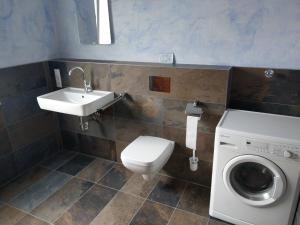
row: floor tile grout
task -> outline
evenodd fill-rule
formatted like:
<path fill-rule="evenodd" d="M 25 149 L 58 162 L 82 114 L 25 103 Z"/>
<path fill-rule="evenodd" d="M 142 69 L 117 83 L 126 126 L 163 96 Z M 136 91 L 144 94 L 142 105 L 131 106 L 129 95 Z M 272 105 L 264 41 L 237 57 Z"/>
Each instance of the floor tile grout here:
<path fill-rule="evenodd" d="M 167 224 L 168 225 L 169 225 L 170 222 L 176 210 L 177 209 L 181 199 L 187 187 L 187 183 L 185 183 L 185 185 L 180 197 L 171 215 Z"/>
<path fill-rule="evenodd" d="M 157 176 L 167 177 L 186 183 L 183 190 L 175 207 L 153 200 L 149 199 L 149 197 L 159 182 L 159 178 L 158 180 L 148 193 L 146 198 L 139 195 L 128 192 L 122 190 L 122 188 L 129 180 L 133 175 L 128 179 L 120 189 L 121 190 L 98 183 L 113 169 L 115 165 L 122 165 L 122 164 L 112 160 L 108 160 L 97 156 L 94 156 L 74 151 L 67 151 L 72 152 L 75 154 L 68 158 L 65 162 L 63 162 L 54 168 L 50 168 L 42 165 L 45 161 L 38 164 L 31 168 L 32 170 L 36 167 L 41 167 L 50 171 L 49 172 L 45 177 L 46 177 L 55 172 L 55 171 L 70 176 L 70 179 L 60 188 L 49 196 L 44 200 L 29 213 L 23 210 L 9 204 L 11 202 L 27 190 L 32 186 L 39 182 L 42 178 L 38 180 L 34 183 L 30 185 L 15 196 L 8 202 L 5 202 L 3 203 L 12 207 L 36 218 L 51 224 L 53 224 L 56 221 L 65 213 L 79 201 L 95 186 L 100 186 L 111 189 L 116 191 L 116 194 L 114 196 L 107 204 L 114 199 L 117 194 L 120 193 L 128 194 L 132 196 L 143 200 L 142 204 L 134 214 L 128 224 L 130 224 L 141 209 L 147 200 L 151 202 L 166 206 L 172 208 L 173 210 L 167 224 L 169 224 L 174 215 L 174 214 L 177 209 L 185 212 L 200 216 L 207 219 L 206 225 L 208 225 L 210 218 L 199 215 L 183 209 L 178 208 L 180 202 L 183 196 L 186 191 L 188 184 L 193 184 L 207 189 L 211 189 L 207 186 L 185 180 L 173 177 L 166 174 L 158 173 Z M 75 178 L 92 183 L 91 187 L 85 191 L 85 193 L 68 207 L 64 210 L 62 214 L 53 220 L 54 222 L 48 221 L 32 214 L 33 210 L 35 209 L 46 201 L 52 196 L 64 187 L 70 180 Z M 99 178 L 95 181 L 91 181 L 84 178 L 78 176 L 80 172 L 90 167 L 93 162 L 98 159 L 107 161 L 112 162 L 112 166 Z M 93 159 L 88 165 L 84 167 L 78 172 L 74 176 L 66 172 L 61 171 L 57 170 L 62 166 L 66 164 L 76 156 L 81 154 L 93 158 Z M 56 157 L 54 156 L 51 158 L 53 159 Z M 9 182 L 7 185 L 13 182 Z M 95 216 L 92 221 L 96 218 Z M 27 174 L 25 173 L 21 175 Z"/>
<path fill-rule="evenodd" d="M 53 223 L 46 220 L 35 215 L 30 212 L 27 212 L 22 209 L 16 207 L 8 203 L 6 203 L 6 205 L 22 212 L 26 215 L 20 219 L 17 223 L 23 219 L 27 216 L 29 215 L 37 219 L 45 222 L 52 225 Z"/>
<path fill-rule="evenodd" d="M 140 207 L 139 208 L 133 216 L 129 222 L 128 225 L 130 225 L 130 224 L 141 209 L 145 203 L 148 199 L 152 192 L 155 188 L 158 182 L 154 185 L 153 184 L 153 188 L 149 192 L 147 196 L 144 200 Z"/>
<path fill-rule="evenodd" d="M 86 190 L 83 194 L 83 195 L 78 198 L 74 203 L 73 201 L 73 204 L 66 208 L 62 214 L 53 220 L 54 222 L 52 223 L 55 223 L 60 217 L 64 215 L 65 211 L 66 212 L 71 208 L 81 199 L 93 188 L 94 188 L 96 184 L 93 183 L 93 185 L 91 185 L 91 187 Z"/>

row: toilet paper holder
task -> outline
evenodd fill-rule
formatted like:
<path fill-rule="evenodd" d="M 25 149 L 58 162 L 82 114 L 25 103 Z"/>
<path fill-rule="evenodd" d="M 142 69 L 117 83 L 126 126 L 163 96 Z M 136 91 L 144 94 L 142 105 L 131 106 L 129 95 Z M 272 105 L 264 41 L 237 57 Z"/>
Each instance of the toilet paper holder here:
<path fill-rule="evenodd" d="M 197 116 L 201 117 L 203 113 L 203 109 L 200 107 L 201 105 L 202 104 L 198 101 L 194 101 L 194 103 L 188 103 L 186 107 L 185 112 L 187 115 L 196 116 Z"/>

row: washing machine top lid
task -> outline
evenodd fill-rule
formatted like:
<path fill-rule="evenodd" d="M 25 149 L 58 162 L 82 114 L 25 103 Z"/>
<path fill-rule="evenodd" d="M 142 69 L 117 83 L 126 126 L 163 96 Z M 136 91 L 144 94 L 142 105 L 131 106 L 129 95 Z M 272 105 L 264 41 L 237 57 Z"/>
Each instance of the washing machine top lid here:
<path fill-rule="evenodd" d="M 139 136 L 122 151 L 121 156 L 122 160 L 125 160 L 142 165 L 147 166 L 151 165 L 162 158 L 169 154 L 170 151 L 173 151 L 174 145 L 174 141 L 172 141 L 165 139 L 157 137 L 149 136 Z"/>
<path fill-rule="evenodd" d="M 300 142 L 300 118 L 296 117 L 287 116 L 272 114 L 263 113 L 240 110 L 229 109 L 225 111 L 225 112 L 221 120 L 218 125 L 218 128 L 222 128 L 228 130 L 245 133 L 273 137 L 281 138 L 291 140 L 296 142 Z"/>

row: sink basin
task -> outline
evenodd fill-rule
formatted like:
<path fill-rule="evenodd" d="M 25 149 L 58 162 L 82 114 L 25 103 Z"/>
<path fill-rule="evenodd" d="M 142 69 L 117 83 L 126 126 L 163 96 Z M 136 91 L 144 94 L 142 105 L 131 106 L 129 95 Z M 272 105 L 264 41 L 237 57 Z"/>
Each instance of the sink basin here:
<path fill-rule="evenodd" d="M 42 95 L 36 98 L 41 109 L 62 113 L 79 116 L 87 116 L 95 112 L 102 107 L 110 102 L 114 100 L 114 92 L 100 91 L 94 90 L 86 94 L 83 89 L 77 88 L 65 88 L 60 90 L 48 93 L 49 94 Z"/>

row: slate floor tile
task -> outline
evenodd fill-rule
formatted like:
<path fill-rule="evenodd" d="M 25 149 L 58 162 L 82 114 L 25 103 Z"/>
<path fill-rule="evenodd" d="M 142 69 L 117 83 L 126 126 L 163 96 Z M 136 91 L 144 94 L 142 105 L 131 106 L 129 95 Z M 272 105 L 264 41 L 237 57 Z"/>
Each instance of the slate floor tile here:
<path fill-rule="evenodd" d="M 14 225 L 50 225 L 50 224 L 46 222 L 34 217 L 30 215 L 27 215 L 16 224 Z"/>
<path fill-rule="evenodd" d="M 180 209 L 186 210 L 199 215 L 207 217 L 208 216 L 210 196 L 210 190 L 207 188 L 198 185 L 192 184 L 188 184 L 180 200 L 178 207 Z"/>
<path fill-rule="evenodd" d="M 54 223 L 57 225 L 86 225 L 90 223 L 106 205 L 113 197 L 116 193 L 116 191 L 108 188 L 96 185 L 91 189 L 78 201 L 67 211 Z"/>
<path fill-rule="evenodd" d="M 79 154 L 80 155 L 77 155 L 69 161 L 67 162 L 58 169 L 58 171 L 64 172 L 74 176 L 91 163 L 94 159 L 95 158 L 91 157 Z"/>
<path fill-rule="evenodd" d="M 51 196 L 31 212 L 31 214 L 35 215 L 38 217 L 50 222 L 54 222 L 57 219 L 68 209 L 85 193 L 92 187 L 93 183 L 86 181 L 80 180 L 76 178 L 73 178 L 68 182 L 59 190 Z"/>
<path fill-rule="evenodd" d="M 38 166 L 32 169 L 28 172 L 18 177 L 10 183 L 4 187 L 0 189 L 0 200 L 6 202 L 7 202 L 17 195 L 21 193 L 29 187 L 44 177 L 49 174 L 50 170 L 43 168 Z"/>
<path fill-rule="evenodd" d="M 153 191 L 151 193 L 149 197 L 149 199 L 155 201 L 168 205 L 175 208 L 183 192 L 185 187 L 185 183 L 181 181 L 168 177 L 164 176 L 160 176 L 159 180 Z"/>
<path fill-rule="evenodd" d="M 105 207 L 97 216 L 91 223 L 90 225 L 128 225 L 128 224 L 132 219 L 138 210 L 141 206 L 144 200 L 141 198 L 120 192 L 117 193 L 117 194 Z"/>
<path fill-rule="evenodd" d="M 144 198 L 147 198 L 150 193 L 153 189 L 156 184 L 157 184 L 159 177 L 159 176 L 154 177 L 153 179 L 149 181 L 145 181 L 142 176 L 143 175 L 137 174 L 133 174 L 130 178 L 125 184 L 122 188 L 121 191 L 132 194 L 137 195 Z"/>
<path fill-rule="evenodd" d="M 27 212 L 30 212 L 36 207 L 40 204 L 46 199 L 58 190 L 69 180 L 70 180 L 71 176 L 68 175 L 57 171 L 53 171 L 48 175 L 46 176 L 30 187 L 11 201 L 11 204 L 15 207 L 23 210 Z"/>
<path fill-rule="evenodd" d="M 115 162 L 103 159 L 99 159 L 97 158 L 88 166 L 81 171 L 77 176 L 81 178 L 92 182 L 96 182 L 100 180 L 113 166 Z"/>
<path fill-rule="evenodd" d="M 209 219 L 186 211 L 176 209 L 174 212 L 168 225 L 207 225 L 208 220 Z"/>
<path fill-rule="evenodd" d="M 133 173 L 127 169 L 123 166 L 119 164 L 115 164 L 115 165 L 110 171 L 110 172 L 105 175 L 98 183 L 110 187 L 120 190 L 123 186 L 128 180 L 132 175 Z"/>
<path fill-rule="evenodd" d="M 64 164 L 68 161 L 72 159 L 77 153 L 70 151 L 66 151 L 66 150 L 64 151 L 59 153 L 42 163 L 41 166 L 54 170 L 58 168 Z"/>
<path fill-rule="evenodd" d="M 142 207 L 135 216 L 131 222 L 130 225 L 167 225 L 170 218 L 174 209 L 174 208 L 169 207 L 158 203 L 147 200 L 143 205 Z"/>
<path fill-rule="evenodd" d="M 26 214 L 21 211 L 7 205 L 4 205 L 0 206 L 0 224 L 3 225 L 13 225 L 15 224 L 26 215 Z"/>

